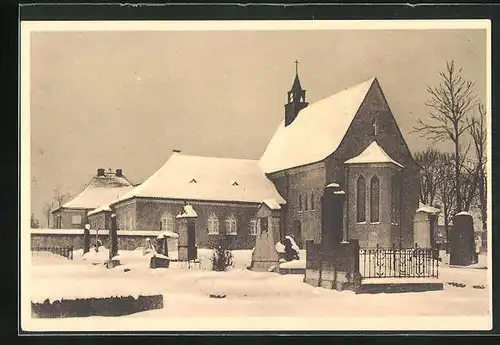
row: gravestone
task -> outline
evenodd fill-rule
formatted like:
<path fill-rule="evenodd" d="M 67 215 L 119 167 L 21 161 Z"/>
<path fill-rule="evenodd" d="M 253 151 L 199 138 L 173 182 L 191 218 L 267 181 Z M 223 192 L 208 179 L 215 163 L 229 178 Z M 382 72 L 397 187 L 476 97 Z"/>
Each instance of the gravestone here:
<path fill-rule="evenodd" d="M 437 217 L 440 212 L 438 208 L 422 205 L 416 212 L 413 222 L 414 242 L 417 243 L 420 248 L 436 248 L 436 231 Z"/>
<path fill-rule="evenodd" d="M 256 217 L 258 221 L 258 226 L 255 246 L 252 252 L 252 261 L 249 269 L 251 270 L 265 272 L 272 270 L 274 266 L 277 270 L 279 263 L 279 254 L 276 248 L 276 243 L 280 242 L 280 229 L 281 207 L 276 201 L 264 201 L 259 207 L 256 214 Z"/>
<path fill-rule="evenodd" d="M 195 224 L 198 217 L 197 213 L 195 211 L 191 205 L 184 205 L 180 213 L 175 217 L 178 222 L 178 261 L 191 261 L 197 259 L 197 252 L 196 241 Z"/>
<path fill-rule="evenodd" d="M 472 216 L 466 212 L 460 212 L 453 218 L 453 226 L 449 235 L 450 255 L 450 265 L 465 266 L 470 265 L 474 262 L 475 254 L 475 242 Z"/>

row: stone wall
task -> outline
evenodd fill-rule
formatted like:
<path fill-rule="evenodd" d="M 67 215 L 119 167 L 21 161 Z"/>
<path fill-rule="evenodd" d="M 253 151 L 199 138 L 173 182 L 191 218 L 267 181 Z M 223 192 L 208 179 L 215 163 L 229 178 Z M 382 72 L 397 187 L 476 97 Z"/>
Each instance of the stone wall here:
<path fill-rule="evenodd" d="M 74 250 L 83 249 L 83 230 L 65 229 L 32 229 L 31 236 L 31 248 L 42 247 L 60 247 L 73 246 Z M 119 250 L 134 250 L 140 247 L 144 247 L 148 238 L 154 241 L 161 231 L 118 231 L 118 246 Z M 109 232 L 106 230 L 98 231 L 98 237 L 104 246 L 109 248 Z M 96 231 L 90 230 L 90 245 L 93 246 L 95 242 Z M 169 251 L 176 250 L 177 246 L 171 244 L 177 240 L 169 239 Z"/>
<path fill-rule="evenodd" d="M 343 290 L 347 289 L 356 291 L 359 287 L 361 283 L 361 277 L 359 273 L 359 244 L 357 240 L 352 240 L 349 242 L 336 243 L 333 247 L 324 248 L 324 244 L 311 241 L 306 242 L 306 272 L 304 282 L 315 287 L 321 287 L 329 289 Z"/>
<path fill-rule="evenodd" d="M 251 219 L 255 218 L 255 214 L 259 205 L 255 203 L 208 202 L 198 201 L 189 201 L 198 215 L 195 228 L 196 234 L 196 241 L 198 248 L 214 248 L 221 240 L 226 239 L 231 249 L 252 249 L 255 244 L 255 235 L 250 234 L 250 223 Z M 169 213 L 174 217 L 174 227 L 173 231 L 177 233 L 177 224 L 175 217 L 180 211 L 184 203 L 184 201 L 163 199 L 151 199 L 141 198 L 135 200 L 136 214 L 135 222 L 137 231 L 153 229 L 160 229 L 161 216 L 165 213 Z M 208 218 L 214 213 L 219 220 L 219 235 L 208 235 Z M 235 217 L 237 222 L 237 235 L 227 235 L 225 220 L 231 215 Z M 117 217 L 120 218 L 121 207 L 116 209 Z"/>
<path fill-rule="evenodd" d="M 56 228 L 57 224 L 56 220 L 59 215 L 61 218 L 61 224 L 60 229 L 82 229 L 85 223 L 86 215 L 89 210 L 81 209 L 72 209 L 60 208 L 52 213 L 52 220 L 50 223 L 52 228 Z M 80 223 L 73 223 L 73 216 L 79 216 L 81 221 Z"/>
<path fill-rule="evenodd" d="M 321 198 L 326 181 L 324 164 L 321 162 L 300 167 L 289 169 L 285 172 L 268 175 L 277 188 L 278 192 L 286 199 L 287 203 L 284 209 L 284 220 L 282 225 L 285 229 L 284 233 L 293 237 L 298 245 L 303 248 L 307 240 L 321 241 Z M 300 221 L 301 235 L 299 239 L 296 228 Z M 302 206 L 301 208 L 299 202 L 302 199 Z M 306 199 L 307 201 L 307 210 L 306 207 Z"/>

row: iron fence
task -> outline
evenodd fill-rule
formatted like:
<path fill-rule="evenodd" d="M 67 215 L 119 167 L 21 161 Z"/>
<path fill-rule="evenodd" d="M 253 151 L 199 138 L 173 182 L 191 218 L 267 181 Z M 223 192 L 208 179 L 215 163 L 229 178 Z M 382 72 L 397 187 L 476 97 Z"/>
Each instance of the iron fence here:
<path fill-rule="evenodd" d="M 58 255 L 62 256 L 71 260 L 73 260 L 73 246 L 66 246 L 62 247 L 52 246 L 33 246 L 31 250 L 32 250 L 33 253 L 34 251 L 41 252 L 49 252 Z"/>
<path fill-rule="evenodd" d="M 438 278 L 438 265 L 439 251 L 431 248 L 420 248 L 417 244 L 412 248 L 398 248 L 394 245 L 390 248 L 382 248 L 378 246 L 372 249 L 360 249 L 359 254 L 360 254 L 359 263 L 360 273 L 363 278 L 420 278 L 429 277 Z"/>

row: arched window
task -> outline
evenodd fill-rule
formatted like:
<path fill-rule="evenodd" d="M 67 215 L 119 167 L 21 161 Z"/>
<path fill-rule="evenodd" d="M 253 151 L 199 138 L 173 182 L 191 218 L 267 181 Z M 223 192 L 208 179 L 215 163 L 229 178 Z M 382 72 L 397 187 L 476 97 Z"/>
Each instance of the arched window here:
<path fill-rule="evenodd" d="M 229 235 L 237 235 L 237 221 L 234 215 L 232 214 L 226 219 L 225 224 L 226 222 L 226 234 Z"/>
<path fill-rule="evenodd" d="M 165 231 L 169 231 L 173 232 L 174 230 L 174 218 L 172 214 L 169 212 L 167 211 L 162 214 L 160 224 L 160 229 Z"/>
<path fill-rule="evenodd" d="M 379 222 L 379 205 L 380 183 L 379 178 L 375 175 L 371 178 L 370 185 L 370 222 Z"/>
<path fill-rule="evenodd" d="M 372 119 L 372 133 L 374 136 L 378 135 L 379 130 L 378 125 L 378 121 L 376 116 L 375 115 Z"/>
<path fill-rule="evenodd" d="M 314 200 L 314 194 L 315 193 L 311 192 L 311 200 L 310 202 L 311 210 L 314 210 L 315 209 Z"/>
<path fill-rule="evenodd" d="M 392 193 L 391 198 L 391 223 L 395 225 L 398 225 L 400 221 L 400 204 L 401 188 L 398 176 L 395 175 L 392 177 L 391 184 Z"/>
<path fill-rule="evenodd" d="M 215 214 L 211 214 L 207 222 L 208 234 L 211 235 L 218 235 L 219 233 L 219 222 L 217 217 Z"/>
<path fill-rule="evenodd" d="M 299 194 L 299 200 L 298 198 L 299 202 L 298 202 L 299 204 L 299 211 L 302 211 L 302 196 L 303 195 Z"/>
<path fill-rule="evenodd" d="M 357 202 L 356 206 L 357 212 L 357 222 L 365 222 L 366 220 L 366 183 L 365 178 L 361 175 L 360 175 L 357 181 Z"/>
<path fill-rule="evenodd" d="M 305 211 L 308 211 L 308 200 L 307 191 L 305 194 Z"/>

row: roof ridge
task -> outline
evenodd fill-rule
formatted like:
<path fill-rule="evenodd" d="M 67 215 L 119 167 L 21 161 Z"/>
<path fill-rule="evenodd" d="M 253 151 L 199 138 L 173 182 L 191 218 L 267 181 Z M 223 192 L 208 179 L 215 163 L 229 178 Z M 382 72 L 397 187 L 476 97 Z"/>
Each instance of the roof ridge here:
<path fill-rule="evenodd" d="M 230 160 L 246 161 L 251 162 L 259 162 L 259 159 L 240 158 L 230 157 L 207 156 L 197 155 L 193 155 L 180 153 L 176 153 L 176 156 L 181 156 L 193 158 L 210 159 Z M 174 155 L 170 156 L 173 157 Z"/>

